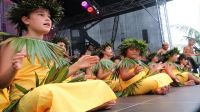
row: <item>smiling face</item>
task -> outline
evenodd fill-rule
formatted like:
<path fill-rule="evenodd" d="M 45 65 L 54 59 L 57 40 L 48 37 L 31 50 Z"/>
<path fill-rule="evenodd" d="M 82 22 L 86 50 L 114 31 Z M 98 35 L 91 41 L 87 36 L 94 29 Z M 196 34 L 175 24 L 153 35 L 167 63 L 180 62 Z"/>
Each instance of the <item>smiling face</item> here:
<path fill-rule="evenodd" d="M 52 20 L 51 22 L 49 11 L 45 9 L 40 8 L 36 10 L 31 13 L 30 14 L 27 18 L 27 16 L 23 16 L 22 19 L 22 20 L 26 26 L 27 27 L 27 31 L 30 32 L 42 35 L 45 34 L 46 34 L 50 31 L 52 24 Z"/>
<path fill-rule="evenodd" d="M 133 59 L 138 59 L 139 56 L 140 58 L 140 50 L 135 48 L 128 48 L 126 53 L 126 57 Z"/>

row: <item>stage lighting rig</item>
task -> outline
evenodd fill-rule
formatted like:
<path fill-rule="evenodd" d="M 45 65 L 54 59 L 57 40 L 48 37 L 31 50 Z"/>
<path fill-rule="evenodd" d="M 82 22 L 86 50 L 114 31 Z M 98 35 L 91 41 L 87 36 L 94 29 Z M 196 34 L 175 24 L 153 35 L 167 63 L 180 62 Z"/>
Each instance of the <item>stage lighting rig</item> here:
<path fill-rule="evenodd" d="M 93 15 L 99 15 L 100 13 L 100 12 L 96 5 L 95 6 L 95 2 L 90 0 L 85 0 L 81 2 L 81 6 L 89 13 Z"/>

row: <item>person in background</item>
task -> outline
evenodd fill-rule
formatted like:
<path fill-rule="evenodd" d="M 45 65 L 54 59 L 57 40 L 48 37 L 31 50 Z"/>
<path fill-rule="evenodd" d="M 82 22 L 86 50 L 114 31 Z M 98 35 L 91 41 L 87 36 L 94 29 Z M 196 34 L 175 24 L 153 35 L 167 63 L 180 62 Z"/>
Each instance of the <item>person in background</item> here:
<path fill-rule="evenodd" d="M 158 55 L 162 55 L 166 53 L 169 49 L 169 44 L 167 42 L 163 42 L 162 44 L 162 48 L 160 48 L 157 52 Z"/>
<path fill-rule="evenodd" d="M 159 62 L 159 55 L 158 57 L 157 53 L 152 53 L 147 56 L 149 64 L 148 62 L 148 65 L 150 68 L 158 66 L 157 67 L 159 68 L 157 72 L 158 73 L 160 73 L 163 68 L 164 70 L 164 64 L 161 62 Z"/>
<path fill-rule="evenodd" d="M 164 72 L 168 74 L 173 80 L 175 85 L 173 86 L 192 86 L 196 84 L 199 84 L 200 83 L 200 79 L 194 76 L 189 72 L 183 69 L 178 65 L 176 63 L 178 58 L 179 52 L 178 48 L 173 48 L 164 55 L 165 59 L 166 60 L 167 60 L 164 64 L 166 69 L 164 69 Z"/>
<path fill-rule="evenodd" d="M 93 44 L 89 43 L 90 44 L 86 46 L 87 48 L 85 54 L 86 55 L 90 55 L 94 52 L 95 48 L 95 46 Z"/>
<path fill-rule="evenodd" d="M 178 58 L 177 64 L 179 65 L 182 70 L 187 71 L 194 75 L 194 76 L 199 77 L 199 74 L 195 73 L 192 72 L 192 66 L 190 62 L 186 56 L 187 55 L 181 54 L 180 55 Z"/>
<path fill-rule="evenodd" d="M 112 78 L 116 70 L 116 64 L 110 59 L 113 57 L 114 53 L 112 47 L 113 46 L 109 43 L 104 43 L 106 44 L 100 45 L 102 46 L 98 49 L 99 53 L 100 60 L 99 63 L 96 64 L 93 68 L 94 75 L 98 78 L 96 79 L 99 79 L 105 81 L 111 88 L 114 92 L 118 91 L 119 85 L 119 80 L 115 79 Z"/>
<path fill-rule="evenodd" d="M 187 71 L 191 71 L 192 67 L 192 66 L 187 57 L 185 54 L 180 54 L 178 58 L 177 65 L 178 63 L 181 68 L 182 69 Z"/>
<path fill-rule="evenodd" d="M 69 44 L 70 44 L 66 38 L 57 37 L 53 37 L 55 38 L 51 41 L 61 47 L 63 50 L 65 60 L 66 58 L 69 62 L 70 59 L 69 55 L 69 51 L 68 47 L 69 49 Z"/>
<path fill-rule="evenodd" d="M 199 53 L 195 53 L 194 44 L 195 46 L 195 39 L 193 38 L 189 38 L 188 41 L 188 45 L 183 48 L 183 54 L 185 54 L 188 58 L 191 64 L 192 64 L 193 72 L 198 73 L 199 64 L 200 64 L 199 62 L 200 60 L 199 56 L 200 58 L 200 54 Z"/>

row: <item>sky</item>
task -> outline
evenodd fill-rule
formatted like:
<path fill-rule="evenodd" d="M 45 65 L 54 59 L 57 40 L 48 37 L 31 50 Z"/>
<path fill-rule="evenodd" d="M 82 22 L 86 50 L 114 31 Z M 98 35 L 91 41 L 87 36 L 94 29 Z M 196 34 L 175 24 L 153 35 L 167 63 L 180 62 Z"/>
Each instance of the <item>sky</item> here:
<path fill-rule="evenodd" d="M 200 32 L 200 0 L 174 0 L 167 3 L 167 9 L 169 21 L 169 24 L 170 26 L 178 24 L 182 25 L 186 25 L 196 29 L 196 30 Z M 173 44 L 173 46 L 179 47 L 180 48 L 187 44 L 187 40 L 183 37 L 185 35 L 178 30 L 172 27 L 170 27 L 171 33 Z"/>

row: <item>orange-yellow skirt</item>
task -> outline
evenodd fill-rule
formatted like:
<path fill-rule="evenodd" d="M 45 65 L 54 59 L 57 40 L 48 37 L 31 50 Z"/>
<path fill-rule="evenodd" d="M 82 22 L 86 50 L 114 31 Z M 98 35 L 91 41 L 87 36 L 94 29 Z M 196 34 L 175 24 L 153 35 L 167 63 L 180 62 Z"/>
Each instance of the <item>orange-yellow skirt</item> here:
<path fill-rule="evenodd" d="M 41 86 L 37 88 L 36 88 L 22 97 L 16 109 L 16 112 L 47 112 L 45 111 L 52 112 L 84 112 L 90 110 L 107 102 L 116 99 L 116 97 L 112 90 L 110 88 L 105 82 L 98 80 L 90 80 L 88 81 L 72 83 L 63 83 L 49 84 Z"/>

